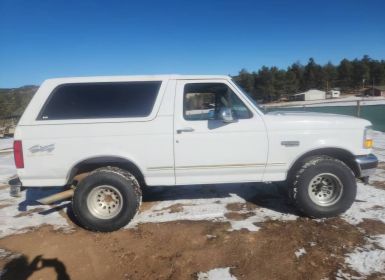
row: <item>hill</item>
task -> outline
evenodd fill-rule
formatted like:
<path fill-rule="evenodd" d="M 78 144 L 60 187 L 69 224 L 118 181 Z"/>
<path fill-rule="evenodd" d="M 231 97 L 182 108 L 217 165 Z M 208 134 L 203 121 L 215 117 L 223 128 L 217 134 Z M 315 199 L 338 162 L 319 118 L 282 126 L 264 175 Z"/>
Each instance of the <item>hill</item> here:
<path fill-rule="evenodd" d="M 18 116 L 22 114 L 28 104 L 35 93 L 39 87 L 34 85 L 29 85 L 16 88 L 0 88 L 0 118 L 11 116 Z"/>

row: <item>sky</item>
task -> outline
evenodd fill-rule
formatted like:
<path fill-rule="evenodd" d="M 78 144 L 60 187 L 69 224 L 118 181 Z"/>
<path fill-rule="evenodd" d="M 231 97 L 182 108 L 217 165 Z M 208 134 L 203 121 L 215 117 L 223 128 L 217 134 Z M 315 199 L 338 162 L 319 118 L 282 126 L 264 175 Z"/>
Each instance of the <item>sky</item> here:
<path fill-rule="evenodd" d="M 285 68 L 297 61 L 305 64 L 311 56 L 319 63 L 337 63 L 344 58 L 352 59 L 361 57 L 366 54 L 375 59 L 385 59 L 385 0 L 356 1 L 332 0 L 261 1 L 237 0 L 152 1 L 82 0 L 0 0 L 0 88 L 34 84 L 38 85 L 47 78 L 75 76 L 115 75 L 178 74 L 236 74 L 243 68 L 253 72 L 264 65 Z"/>

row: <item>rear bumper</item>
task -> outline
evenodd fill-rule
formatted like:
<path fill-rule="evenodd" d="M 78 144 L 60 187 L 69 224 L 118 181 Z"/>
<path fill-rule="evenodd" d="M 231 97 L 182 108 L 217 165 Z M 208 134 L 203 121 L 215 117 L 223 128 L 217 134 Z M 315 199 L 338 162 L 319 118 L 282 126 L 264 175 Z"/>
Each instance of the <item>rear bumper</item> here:
<path fill-rule="evenodd" d="M 366 178 L 374 174 L 376 169 L 378 165 L 378 161 L 377 157 L 373 154 L 369 154 L 369 155 L 360 156 L 356 156 L 355 160 L 358 166 L 359 170 L 359 178 Z"/>

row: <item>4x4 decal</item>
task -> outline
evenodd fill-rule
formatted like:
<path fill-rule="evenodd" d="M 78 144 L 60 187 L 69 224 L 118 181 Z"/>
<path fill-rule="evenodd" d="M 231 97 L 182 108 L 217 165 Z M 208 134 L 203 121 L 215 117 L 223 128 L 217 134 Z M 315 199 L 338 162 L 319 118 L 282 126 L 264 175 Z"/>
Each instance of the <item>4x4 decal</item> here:
<path fill-rule="evenodd" d="M 43 146 L 39 145 L 35 145 L 31 147 L 28 149 L 31 153 L 44 152 L 49 152 L 47 153 L 52 152 L 55 148 L 55 144 L 50 144 L 48 145 Z"/>

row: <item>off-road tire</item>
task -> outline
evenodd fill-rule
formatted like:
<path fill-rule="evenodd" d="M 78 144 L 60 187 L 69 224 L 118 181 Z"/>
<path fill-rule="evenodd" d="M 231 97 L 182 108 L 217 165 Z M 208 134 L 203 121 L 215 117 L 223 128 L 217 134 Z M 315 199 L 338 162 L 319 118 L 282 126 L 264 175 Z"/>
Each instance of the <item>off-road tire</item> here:
<path fill-rule="evenodd" d="M 326 156 L 315 156 L 305 160 L 303 164 L 298 170 L 292 178 L 292 180 L 289 184 L 289 195 L 296 207 L 305 215 L 314 218 L 323 218 L 336 216 L 343 213 L 350 208 L 355 199 L 357 191 L 357 185 L 353 171 L 344 163 L 337 159 Z M 313 178 L 321 174 L 332 174 L 339 180 L 342 186 L 342 193 L 337 201 L 331 205 L 320 205 L 314 202 L 310 196 L 309 192 L 309 188 Z"/>
<path fill-rule="evenodd" d="M 118 168 L 109 166 L 100 168 L 90 173 L 87 177 L 82 180 L 76 188 L 74 194 L 72 201 L 73 207 L 73 212 L 80 225 L 87 229 L 92 231 L 109 232 L 114 231 L 128 224 L 136 214 L 140 206 L 142 195 L 139 184 L 135 177 L 128 171 Z M 120 193 L 122 202 L 121 209 L 116 216 L 109 219 L 101 219 L 92 214 L 87 204 L 87 199 L 93 189 L 105 185 L 114 187 Z"/>

